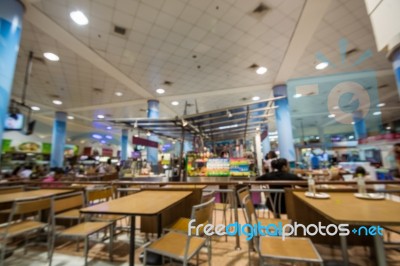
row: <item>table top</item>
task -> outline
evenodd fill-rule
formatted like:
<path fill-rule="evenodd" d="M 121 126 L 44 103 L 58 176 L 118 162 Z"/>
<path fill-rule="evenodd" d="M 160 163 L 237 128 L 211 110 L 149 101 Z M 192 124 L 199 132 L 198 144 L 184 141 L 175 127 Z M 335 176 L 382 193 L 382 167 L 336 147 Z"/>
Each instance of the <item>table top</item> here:
<path fill-rule="evenodd" d="M 161 188 L 176 189 L 203 189 L 207 187 L 207 185 L 200 185 L 202 184 L 198 185 L 195 184 L 191 185 L 190 184 L 184 185 L 176 185 L 172 184 L 170 185 L 166 185 L 161 187 Z"/>
<path fill-rule="evenodd" d="M 165 209 L 173 205 L 183 199 L 189 196 L 193 192 L 189 191 L 180 191 L 158 190 L 151 191 L 144 191 L 113 200 L 79 210 L 83 213 L 100 213 L 105 214 L 128 215 L 139 215 L 144 216 L 155 215 L 159 213 Z"/>
<path fill-rule="evenodd" d="M 61 189 L 40 189 L 38 190 L 34 190 L 19 192 L 10 193 L 4 194 L 0 194 L 0 203 L 12 202 L 18 200 L 24 200 L 40 198 L 45 197 L 49 197 L 53 196 L 67 193 L 72 192 L 74 192 L 74 190 Z"/>
<path fill-rule="evenodd" d="M 400 202 L 396 202 L 388 199 L 382 200 L 373 200 L 356 198 L 353 193 L 341 192 L 329 192 L 330 198 L 328 199 L 319 199 L 309 198 L 304 195 L 304 191 L 295 191 L 293 195 L 306 203 L 328 219 L 335 223 L 346 223 L 356 225 L 400 225 Z"/>

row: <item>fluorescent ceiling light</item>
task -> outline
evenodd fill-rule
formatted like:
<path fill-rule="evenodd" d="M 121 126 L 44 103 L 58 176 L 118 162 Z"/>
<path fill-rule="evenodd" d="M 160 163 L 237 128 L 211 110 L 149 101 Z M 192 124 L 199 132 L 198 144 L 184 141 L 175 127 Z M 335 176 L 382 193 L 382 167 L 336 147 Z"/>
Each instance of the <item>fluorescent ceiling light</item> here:
<path fill-rule="evenodd" d="M 260 97 L 259 96 L 256 96 L 252 97 L 253 102 L 254 101 L 256 101 L 260 100 Z"/>
<path fill-rule="evenodd" d="M 123 96 L 123 93 L 121 92 L 116 92 L 115 95 L 119 97 Z"/>
<path fill-rule="evenodd" d="M 62 105 L 62 101 L 58 100 L 53 100 L 53 104 L 58 105 Z"/>
<path fill-rule="evenodd" d="M 267 72 L 267 68 L 262 66 L 258 68 L 257 67 L 256 73 L 260 75 L 262 75 L 266 73 Z"/>
<path fill-rule="evenodd" d="M 231 112 L 228 110 L 227 109 L 226 113 L 229 118 L 231 118 L 233 116 Z"/>
<path fill-rule="evenodd" d="M 354 121 L 350 123 L 353 125 L 356 123 Z"/>
<path fill-rule="evenodd" d="M 113 128 L 111 126 L 106 126 L 108 127 L 105 129 L 110 130 Z"/>
<path fill-rule="evenodd" d="M 114 138 L 113 137 L 109 135 L 107 135 L 104 137 L 110 140 Z"/>
<path fill-rule="evenodd" d="M 97 134 L 92 134 L 92 137 L 96 139 L 102 139 L 103 137 L 101 135 Z"/>
<path fill-rule="evenodd" d="M 327 66 L 328 68 L 329 63 L 327 62 L 322 62 L 318 64 L 315 66 L 315 69 L 320 70 L 322 70 L 326 68 Z"/>
<path fill-rule="evenodd" d="M 297 98 L 299 98 L 303 96 L 301 95 L 303 94 L 297 93 L 292 97 Z"/>
<path fill-rule="evenodd" d="M 98 117 L 96 118 L 100 119 L 104 119 L 105 117 L 105 116 L 100 114 L 96 116 Z"/>
<path fill-rule="evenodd" d="M 47 52 L 42 55 L 47 59 L 51 61 L 59 61 L 59 56 L 56 55 L 56 54 L 49 52 Z"/>
<path fill-rule="evenodd" d="M 349 135 L 349 139 L 354 139 L 354 136 L 352 134 L 350 137 Z"/>
<path fill-rule="evenodd" d="M 333 118 L 337 115 L 333 114 L 328 115 L 329 118 Z"/>
<path fill-rule="evenodd" d="M 234 125 L 223 126 L 219 127 L 220 130 L 234 128 L 238 127 L 238 125 L 236 124 L 232 124 Z"/>
<path fill-rule="evenodd" d="M 72 120 L 74 119 L 74 116 L 67 116 L 67 119 Z"/>
<path fill-rule="evenodd" d="M 161 94 L 165 93 L 165 90 L 161 88 L 160 88 L 155 91 L 159 94 Z"/>
<path fill-rule="evenodd" d="M 40 109 L 40 108 L 36 106 L 33 106 L 30 108 L 34 111 L 39 111 Z"/>
<path fill-rule="evenodd" d="M 377 107 L 383 107 L 387 104 L 383 103 L 379 103 L 378 105 L 377 103 Z"/>
<path fill-rule="evenodd" d="M 379 111 L 377 111 L 372 114 L 376 116 L 381 114 L 381 112 Z"/>
<path fill-rule="evenodd" d="M 175 106 L 179 105 L 179 102 L 178 101 L 174 101 L 170 103 Z"/>
<path fill-rule="evenodd" d="M 70 13 L 70 16 L 71 18 L 76 24 L 81 25 L 87 25 L 89 21 L 88 20 L 88 19 L 84 13 L 78 10 Z"/>
<path fill-rule="evenodd" d="M 277 131 L 273 131 L 275 132 L 270 132 L 269 131 L 268 136 L 273 136 L 278 134 Z"/>

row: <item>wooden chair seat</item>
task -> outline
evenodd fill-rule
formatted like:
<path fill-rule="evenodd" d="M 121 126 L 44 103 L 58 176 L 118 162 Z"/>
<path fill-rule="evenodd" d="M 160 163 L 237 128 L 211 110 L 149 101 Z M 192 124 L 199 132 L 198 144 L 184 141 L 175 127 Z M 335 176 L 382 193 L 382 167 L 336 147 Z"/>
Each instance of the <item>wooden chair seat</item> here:
<path fill-rule="evenodd" d="M 26 233 L 32 231 L 42 229 L 46 227 L 48 225 L 45 223 L 43 223 L 31 220 L 27 220 L 20 222 L 16 223 L 9 226 L 7 232 L 5 228 L 1 228 L 0 230 L 0 234 L 3 234 L 7 233 L 6 238 L 7 236 L 7 238 Z"/>
<path fill-rule="evenodd" d="M 63 212 L 59 213 L 54 217 L 57 219 L 80 219 L 80 214 L 79 209 L 73 209 Z"/>
<path fill-rule="evenodd" d="M 293 260 L 304 261 L 310 261 L 321 262 L 321 258 L 314 247 L 312 243 L 309 238 L 292 237 L 286 238 L 283 241 L 281 237 L 262 237 L 258 240 L 260 241 L 259 245 L 260 255 L 267 258 L 270 257 L 272 258 L 285 260 L 286 259 L 293 261 Z"/>
<path fill-rule="evenodd" d="M 60 232 L 61 237 L 62 236 L 70 236 L 85 237 L 95 233 L 105 228 L 111 224 L 107 222 L 85 222 L 79 224 L 72 227 L 70 227 Z"/>
<path fill-rule="evenodd" d="M 176 232 L 170 232 L 161 238 L 152 243 L 147 247 L 148 251 L 155 252 L 162 255 L 167 256 L 177 257 L 182 259 L 184 258 L 185 246 L 187 239 L 188 241 L 188 235 Z M 188 257 L 192 257 L 205 243 L 206 239 L 201 237 L 191 237 L 188 252 Z"/>

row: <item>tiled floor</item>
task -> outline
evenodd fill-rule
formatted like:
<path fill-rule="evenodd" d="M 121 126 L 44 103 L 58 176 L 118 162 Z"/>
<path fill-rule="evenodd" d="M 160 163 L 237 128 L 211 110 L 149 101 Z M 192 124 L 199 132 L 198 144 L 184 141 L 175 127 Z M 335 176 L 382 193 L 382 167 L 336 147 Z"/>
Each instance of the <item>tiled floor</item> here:
<path fill-rule="evenodd" d="M 235 238 L 229 237 L 227 242 L 225 242 L 225 237 L 213 238 L 212 248 L 212 265 L 220 266 L 231 265 L 248 265 L 247 244 L 243 236 L 240 238 L 241 250 L 235 250 Z M 92 243 L 89 255 L 89 265 L 98 266 L 119 265 L 123 266 L 128 265 L 129 251 L 129 247 L 127 234 L 120 234 L 114 245 L 113 262 L 108 261 L 108 250 L 107 245 L 100 243 Z M 79 253 L 76 250 L 76 243 L 64 241 L 58 241 L 56 250 L 53 259 L 53 266 L 69 266 L 84 265 L 82 242 Z M 23 254 L 23 250 L 19 249 L 14 252 L 13 256 L 6 260 L 6 265 L 16 265 L 20 266 L 37 265 L 47 265 L 46 254 L 46 249 L 41 247 L 30 247 L 26 255 Z M 349 257 L 352 265 L 367 266 L 376 266 L 369 256 L 368 249 L 361 247 L 351 247 L 349 250 Z M 327 246 L 321 245 L 315 245 L 325 261 L 337 260 L 341 260 L 341 254 L 339 246 L 333 249 Z M 400 266 L 400 251 L 391 250 L 387 250 L 388 265 L 393 266 Z M 208 266 L 206 252 L 203 252 L 200 257 L 200 265 Z M 143 249 L 139 247 L 136 250 L 136 265 L 142 265 L 138 258 Z M 253 253 L 251 257 L 252 261 L 252 265 L 258 265 L 258 256 Z M 138 245 L 143 244 L 143 235 L 137 237 Z M 400 242 L 400 237 L 393 235 L 392 239 Z M 332 264 L 325 263 L 327 266 L 332 265 L 340 266 L 340 263 Z M 191 262 L 195 263 L 195 259 Z"/>

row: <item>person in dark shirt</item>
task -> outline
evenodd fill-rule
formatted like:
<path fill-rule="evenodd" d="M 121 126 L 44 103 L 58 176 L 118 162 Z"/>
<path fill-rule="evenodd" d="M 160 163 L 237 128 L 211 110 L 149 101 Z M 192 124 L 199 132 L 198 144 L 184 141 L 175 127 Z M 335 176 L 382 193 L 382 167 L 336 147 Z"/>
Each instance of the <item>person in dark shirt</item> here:
<path fill-rule="evenodd" d="M 298 181 L 304 181 L 296 175 L 289 172 L 290 168 L 288 162 L 285 158 L 278 158 L 280 159 L 272 160 L 271 164 L 273 171 L 265 174 L 261 176 L 256 179 L 258 181 L 291 181 L 289 180 Z M 270 197 L 274 203 L 276 212 L 275 216 L 279 217 L 279 213 L 285 214 L 286 212 L 285 198 L 284 194 L 281 194 L 279 202 L 279 193 L 270 193 Z M 272 189 L 282 189 L 286 187 L 292 187 L 289 185 L 270 185 L 269 187 Z M 267 200 L 267 207 L 271 209 L 271 204 Z M 280 212 L 278 210 L 281 205 Z"/>

